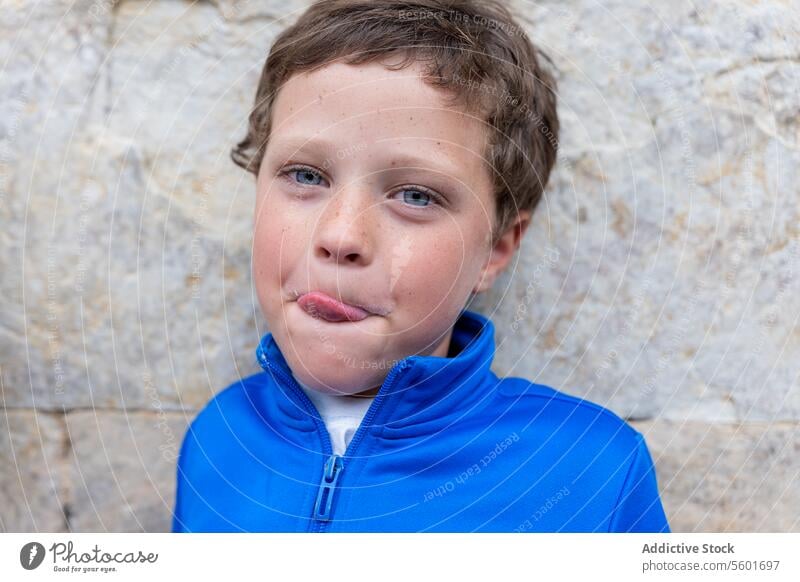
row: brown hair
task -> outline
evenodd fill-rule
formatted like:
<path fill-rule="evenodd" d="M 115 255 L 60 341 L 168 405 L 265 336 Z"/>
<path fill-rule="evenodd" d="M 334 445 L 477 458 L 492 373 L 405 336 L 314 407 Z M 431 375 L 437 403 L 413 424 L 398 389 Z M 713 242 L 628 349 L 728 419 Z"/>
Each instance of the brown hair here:
<path fill-rule="evenodd" d="M 350 64 L 361 64 L 397 54 L 404 57 L 400 64 L 389 68 L 400 69 L 415 61 L 425 62 L 428 83 L 446 90 L 452 100 L 481 115 L 489 126 L 490 136 L 485 158 L 490 162 L 496 200 L 496 218 L 492 243 L 511 225 L 520 209 L 534 210 L 541 197 L 557 155 L 559 124 L 556 111 L 555 80 L 540 61 L 550 59 L 535 47 L 504 4 L 498 0 L 319 0 L 308 7 L 298 20 L 280 33 L 273 44 L 262 71 L 246 137 L 231 150 L 231 157 L 236 164 L 257 176 L 271 130 L 271 110 L 279 89 L 294 73 L 313 70 L 337 60 Z"/>

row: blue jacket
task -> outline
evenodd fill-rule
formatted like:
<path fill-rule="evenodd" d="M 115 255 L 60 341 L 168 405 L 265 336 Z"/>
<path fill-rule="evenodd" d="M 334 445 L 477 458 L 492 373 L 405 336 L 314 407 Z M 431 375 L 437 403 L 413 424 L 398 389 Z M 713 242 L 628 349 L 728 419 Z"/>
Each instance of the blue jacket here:
<path fill-rule="evenodd" d="M 653 463 L 642 435 L 608 409 L 520 378 L 499 378 L 490 370 L 495 348 L 494 325 L 480 314 L 463 310 L 453 329 L 451 358 L 411 355 L 394 364 L 343 456 L 333 455 L 328 433 L 315 407 L 295 381 L 282 353 L 268 332 L 255 351 L 264 372 L 239 380 L 215 396 L 193 421 L 183 441 L 178 462 L 173 531 L 198 532 L 670 532 L 659 496 Z"/>

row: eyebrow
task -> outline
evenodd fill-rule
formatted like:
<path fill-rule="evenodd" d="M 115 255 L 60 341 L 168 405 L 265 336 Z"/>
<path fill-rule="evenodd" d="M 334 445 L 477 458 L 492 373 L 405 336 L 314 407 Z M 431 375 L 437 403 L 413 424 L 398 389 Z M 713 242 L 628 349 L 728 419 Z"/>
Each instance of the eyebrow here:
<path fill-rule="evenodd" d="M 463 173 L 463 167 L 451 157 L 443 154 L 434 161 L 428 158 L 410 153 L 400 152 L 389 157 L 389 163 L 393 165 L 385 169 L 390 170 L 401 170 L 405 168 L 414 168 L 441 173 L 446 177 L 454 177 Z M 295 154 L 301 152 L 320 155 L 326 155 L 330 158 L 338 159 L 337 151 L 345 151 L 349 148 L 336 148 L 334 143 L 324 138 L 314 137 L 310 138 L 290 136 L 282 138 L 274 142 L 272 146 L 281 157 L 290 157 Z"/>
<path fill-rule="evenodd" d="M 443 174 L 446 177 L 455 177 L 464 172 L 464 168 L 459 167 L 459 164 L 450 158 L 432 160 L 411 154 L 399 154 L 391 157 L 391 161 L 398 167 L 391 167 L 386 169 L 393 170 L 400 170 L 404 168 L 414 168 Z"/>

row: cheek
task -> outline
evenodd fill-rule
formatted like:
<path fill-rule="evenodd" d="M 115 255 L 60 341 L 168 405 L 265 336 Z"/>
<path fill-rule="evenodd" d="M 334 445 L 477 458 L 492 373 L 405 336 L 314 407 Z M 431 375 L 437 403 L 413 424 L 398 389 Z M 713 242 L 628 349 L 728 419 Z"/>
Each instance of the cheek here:
<path fill-rule="evenodd" d="M 281 252 L 285 253 L 298 243 L 294 240 L 302 229 L 296 228 L 301 222 L 288 197 L 280 191 L 278 183 L 273 183 L 266 193 L 259 193 L 258 201 L 255 212 L 253 240 L 254 247 L 253 253 L 263 257 L 269 257 L 271 263 L 274 258 L 276 264 Z"/>
<path fill-rule="evenodd" d="M 285 280 L 289 267 L 297 262 L 297 250 L 301 242 L 297 239 L 301 233 L 301 229 L 296 228 L 291 216 L 273 200 L 268 200 L 262 205 L 255 218 L 254 223 L 252 256 L 253 260 L 253 274 L 257 288 L 261 294 L 263 288 L 265 294 L 268 288 L 272 289 Z"/>
<path fill-rule="evenodd" d="M 461 235 L 453 229 L 448 229 L 434 235 L 426 235 L 424 241 L 417 240 L 410 250 L 407 262 L 397 278 L 399 290 L 403 300 L 413 300 L 413 305 L 418 306 L 420 311 L 429 312 L 441 304 L 461 299 L 464 294 L 464 289 L 471 284 L 471 268 L 468 249 Z M 394 261 L 395 272 L 402 261 Z"/>
<path fill-rule="evenodd" d="M 277 264 L 277 250 L 281 236 L 281 229 L 274 219 L 269 217 L 266 212 L 261 212 L 255 219 L 254 223 L 253 242 L 253 266 L 256 282 L 262 281 L 269 275 L 268 271 Z"/>

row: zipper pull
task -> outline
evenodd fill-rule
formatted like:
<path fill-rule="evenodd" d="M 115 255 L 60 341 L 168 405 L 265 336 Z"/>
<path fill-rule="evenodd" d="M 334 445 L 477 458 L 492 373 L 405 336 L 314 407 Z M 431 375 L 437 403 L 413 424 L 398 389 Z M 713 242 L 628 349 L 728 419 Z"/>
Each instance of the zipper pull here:
<path fill-rule="evenodd" d="M 326 521 L 330 521 L 330 514 L 334 490 L 340 474 L 343 468 L 342 456 L 333 454 L 326 462 L 322 479 L 319 487 L 314 510 L 314 517 L 319 520 Z"/>

